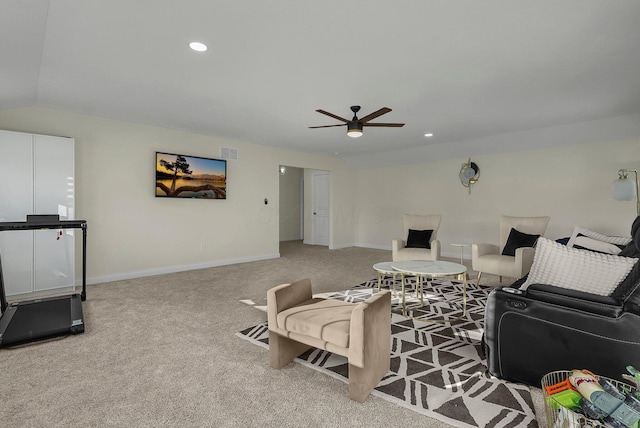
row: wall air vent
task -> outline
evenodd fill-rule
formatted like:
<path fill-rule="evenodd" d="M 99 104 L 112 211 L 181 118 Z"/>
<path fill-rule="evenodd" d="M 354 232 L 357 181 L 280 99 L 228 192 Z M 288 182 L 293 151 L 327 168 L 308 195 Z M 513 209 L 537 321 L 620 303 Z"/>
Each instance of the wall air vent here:
<path fill-rule="evenodd" d="M 233 148 L 221 147 L 220 150 L 220 157 L 223 159 L 234 160 L 238 160 L 238 149 Z"/>

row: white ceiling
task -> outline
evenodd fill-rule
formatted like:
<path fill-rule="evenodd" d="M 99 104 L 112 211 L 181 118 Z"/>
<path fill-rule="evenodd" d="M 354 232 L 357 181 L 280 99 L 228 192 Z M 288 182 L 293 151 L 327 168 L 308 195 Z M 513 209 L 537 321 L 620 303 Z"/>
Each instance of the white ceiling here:
<path fill-rule="evenodd" d="M 490 142 L 504 140 L 499 150 L 520 150 L 532 140 L 516 137 L 526 131 L 640 113 L 640 0 L 561 0 L 514 1 L 510 0 L 409 0 L 387 1 L 361 0 L 233 0 L 54 0 L 0 0 L 0 109 L 30 106 L 49 107 L 295 150 L 342 157 L 356 167 L 426 161 L 420 156 L 463 157 L 497 151 Z M 319 108 L 350 119 L 350 105 L 362 105 L 360 117 L 386 106 L 394 110 L 371 122 L 404 122 L 404 128 L 365 128 L 361 139 L 348 138 L 344 127 L 309 130 L 308 126 L 338 124 L 335 120 L 314 111 Z M 186 45 L 195 39 L 210 46 L 206 53 L 192 52 Z M 426 139 L 424 133 L 433 131 L 434 137 Z"/>

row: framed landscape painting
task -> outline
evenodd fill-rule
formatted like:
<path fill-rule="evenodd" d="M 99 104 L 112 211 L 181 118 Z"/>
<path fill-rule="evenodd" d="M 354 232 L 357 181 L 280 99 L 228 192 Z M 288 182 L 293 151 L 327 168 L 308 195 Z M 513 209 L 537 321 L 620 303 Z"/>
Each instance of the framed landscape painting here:
<path fill-rule="evenodd" d="M 156 185 L 155 196 L 166 198 L 215 199 L 226 199 L 226 178 L 227 174 L 226 167 L 228 163 L 224 160 L 160 152 L 156 152 Z"/>

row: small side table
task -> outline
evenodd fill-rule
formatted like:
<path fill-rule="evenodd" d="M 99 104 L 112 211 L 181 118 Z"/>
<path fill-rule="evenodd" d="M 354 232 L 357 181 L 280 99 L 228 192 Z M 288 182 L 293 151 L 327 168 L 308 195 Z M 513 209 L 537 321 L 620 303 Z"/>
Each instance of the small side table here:
<path fill-rule="evenodd" d="M 393 292 L 393 296 L 396 297 L 397 295 L 395 286 L 396 284 L 396 276 L 400 273 L 392 267 L 392 262 L 380 262 L 373 265 L 373 269 L 377 271 L 378 283 L 378 290 L 381 291 L 381 281 L 383 276 L 393 276 L 393 286 L 392 290 Z"/>
<path fill-rule="evenodd" d="M 464 250 L 467 246 L 468 247 L 472 245 L 468 243 L 452 243 L 449 245 L 456 247 L 460 247 L 460 252 L 461 250 L 460 257 L 460 264 L 464 264 L 463 262 L 464 254 Z"/>

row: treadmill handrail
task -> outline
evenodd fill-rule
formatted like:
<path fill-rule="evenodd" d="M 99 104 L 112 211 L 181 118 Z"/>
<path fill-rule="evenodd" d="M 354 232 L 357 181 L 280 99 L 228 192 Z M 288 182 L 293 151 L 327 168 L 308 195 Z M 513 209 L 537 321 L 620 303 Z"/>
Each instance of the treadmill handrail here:
<path fill-rule="evenodd" d="M 51 229 L 59 229 L 78 228 L 85 229 L 87 225 L 86 220 L 60 220 L 58 221 L 47 221 L 29 222 L 25 221 L 7 222 L 0 222 L 0 231 L 15 230 L 28 230 Z"/>

